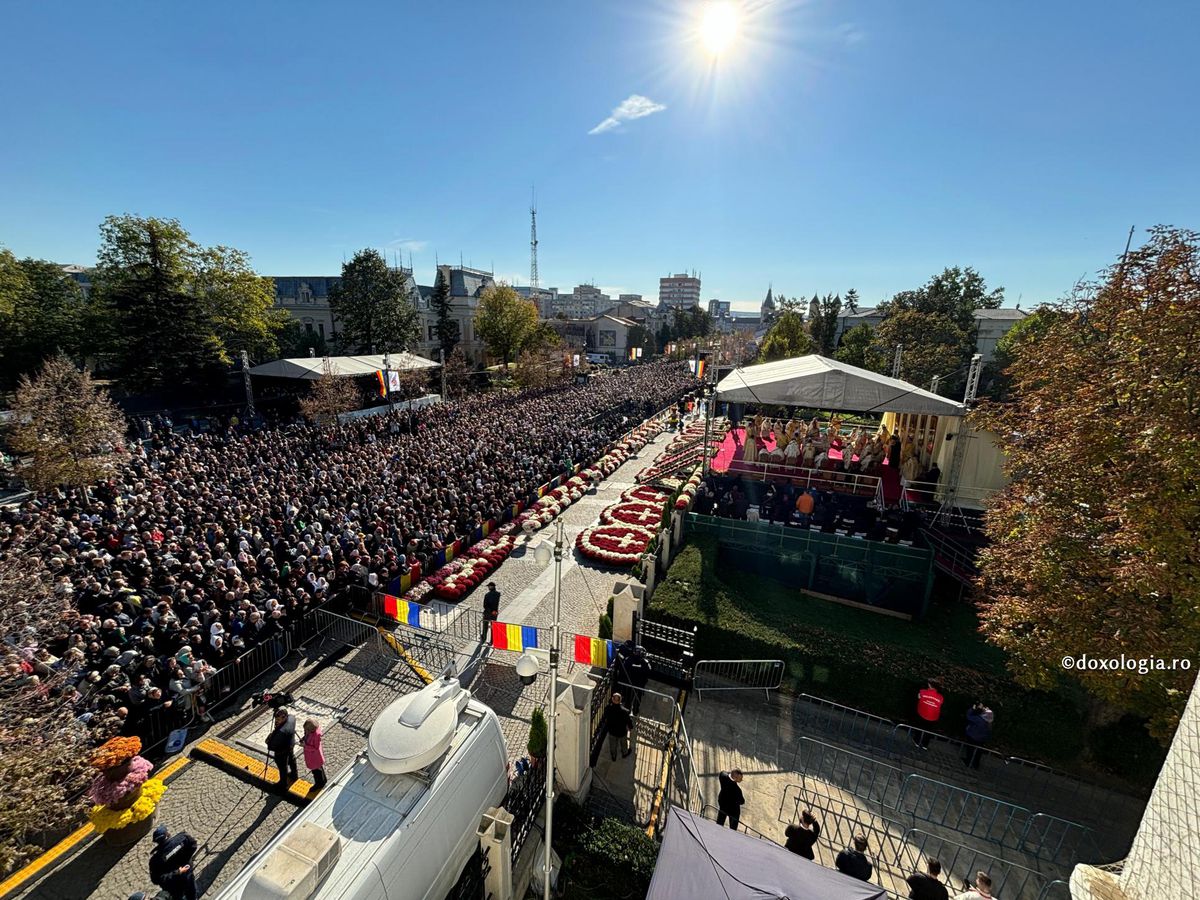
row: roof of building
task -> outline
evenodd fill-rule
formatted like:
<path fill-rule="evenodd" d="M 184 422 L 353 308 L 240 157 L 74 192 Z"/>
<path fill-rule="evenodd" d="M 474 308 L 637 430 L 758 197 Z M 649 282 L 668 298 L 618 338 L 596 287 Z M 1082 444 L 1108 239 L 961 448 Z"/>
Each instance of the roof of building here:
<path fill-rule="evenodd" d="M 486 287 L 495 284 L 495 280 L 492 274 L 488 272 L 465 267 L 456 267 L 444 264 L 441 268 L 446 272 L 450 288 L 451 296 L 477 296 Z"/>
<path fill-rule="evenodd" d="M 1019 320 L 1029 315 L 1029 311 L 1016 308 L 996 308 L 994 309 L 976 309 L 974 314 L 976 319 L 1009 320 Z"/>
<path fill-rule="evenodd" d="M 596 317 L 596 321 L 603 319 L 609 319 L 629 327 L 637 325 L 638 323 L 630 319 L 617 316 L 606 313 Z"/>
<path fill-rule="evenodd" d="M 771 310 L 775 309 L 775 302 L 773 296 L 773 288 L 770 286 L 762 305 L 763 310 Z"/>

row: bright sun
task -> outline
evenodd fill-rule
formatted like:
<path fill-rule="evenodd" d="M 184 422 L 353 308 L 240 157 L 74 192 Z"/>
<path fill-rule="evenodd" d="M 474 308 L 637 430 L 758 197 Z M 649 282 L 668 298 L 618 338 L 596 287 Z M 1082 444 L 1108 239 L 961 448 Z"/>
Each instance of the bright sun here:
<path fill-rule="evenodd" d="M 739 25 L 739 12 L 735 3 L 728 0 L 708 3 L 703 11 L 699 29 L 700 38 L 706 49 L 713 55 L 719 55 L 727 49 L 736 37 Z"/>

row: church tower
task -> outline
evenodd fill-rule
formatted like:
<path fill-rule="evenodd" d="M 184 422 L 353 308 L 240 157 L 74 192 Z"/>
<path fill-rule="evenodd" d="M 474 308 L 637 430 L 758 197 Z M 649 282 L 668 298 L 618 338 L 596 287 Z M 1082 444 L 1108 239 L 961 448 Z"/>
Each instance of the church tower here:
<path fill-rule="evenodd" d="M 769 286 L 768 291 L 761 305 L 760 310 L 761 324 L 765 326 L 775 319 L 776 311 L 776 306 L 773 294 L 773 286 Z"/>

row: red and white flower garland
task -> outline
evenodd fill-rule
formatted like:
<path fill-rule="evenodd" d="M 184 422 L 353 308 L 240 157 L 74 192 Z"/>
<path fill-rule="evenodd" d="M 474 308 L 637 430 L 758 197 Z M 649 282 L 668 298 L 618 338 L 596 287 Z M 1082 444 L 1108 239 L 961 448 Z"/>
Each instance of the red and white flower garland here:
<path fill-rule="evenodd" d="M 576 545 L 579 551 L 590 558 L 613 565 L 632 565 L 638 562 L 655 536 L 653 529 L 622 523 L 595 525 L 587 528 L 578 535 Z"/>

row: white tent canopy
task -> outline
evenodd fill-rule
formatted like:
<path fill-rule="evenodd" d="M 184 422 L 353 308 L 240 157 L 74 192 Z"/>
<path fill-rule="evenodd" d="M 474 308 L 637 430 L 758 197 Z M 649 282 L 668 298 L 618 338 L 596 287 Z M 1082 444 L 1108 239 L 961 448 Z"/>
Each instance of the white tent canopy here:
<path fill-rule="evenodd" d="M 790 406 L 851 412 L 890 412 L 956 416 L 965 414 L 962 405 L 905 382 L 818 355 L 809 355 L 735 370 L 720 381 L 716 390 L 717 399 L 727 402 Z"/>
<path fill-rule="evenodd" d="M 319 379 L 324 373 L 327 359 L 334 376 L 356 376 L 369 375 L 385 368 L 385 355 L 364 355 L 356 356 L 309 357 L 281 359 L 261 364 L 250 369 L 250 375 L 311 380 Z M 392 371 L 436 368 L 439 364 L 407 352 L 396 352 L 387 356 L 388 366 Z"/>

